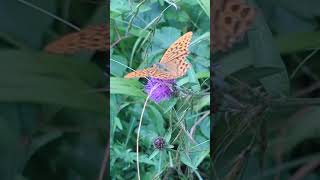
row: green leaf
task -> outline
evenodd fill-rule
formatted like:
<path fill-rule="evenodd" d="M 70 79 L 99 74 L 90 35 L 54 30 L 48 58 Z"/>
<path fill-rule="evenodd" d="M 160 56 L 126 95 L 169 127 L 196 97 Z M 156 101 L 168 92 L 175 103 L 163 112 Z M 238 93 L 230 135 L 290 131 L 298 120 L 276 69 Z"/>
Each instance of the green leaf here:
<path fill-rule="evenodd" d="M 235 76 L 239 79 L 240 79 L 245 82 L 254 82 L 265 77 L 272 76 L 272 75 L 280 73 L 283 69 L 274 67 L 254 67 L 250 66 L 248 67 L 243 69 L 237 72 Z"/>
<path fill-rule="evenodd" d="M 151 105 L 148 107 L 152 110 L 148 112 L 149 116 L 149 117 L 151 121 L 155 126 L 155 130 L 159 135 L 163 135 L 165 130 L 164 127 L 164 120 L 161 113 L 153 106 Z"/>
<path fill-rule="evenodd" d="M 197 80 L 198 79 L 205 78 L 209 78 L 210 76 L 210 72 L 206 71 L 206 72 L 204 71 L 202 72 L 200 72 L 196 73 Z M 188 83 L 189 81 L 189 76 L 185 76 L 187 77 L 184 77 L 178 80 L 177 83 L 178 86 L 181 86 Z"/>
<path fill-rule="evenodd" d="M 0 28 L 2 32 L 6 32 L 15 39 L 22 42 L 26 42 L 28 46 L 29 46 L 35 49 L 39 49 L 42 44 L 42 40 L 44 33 L 48 31 L 50 26 L 53 22 L 53 18 L 34 8 L 29 5 L 27 5 L 18 1 L 5 1 L 0 1 L 0 16 L 3 22 L 0 24 Z M 56 1 L 51 1 L 45 2 L 41 0 L 32 0 L 34 1 L 29 1 L 31 4 L 39 7 L 51 13 L 56 14 Z M 19 13 L 19 15 L 16 14 Z M 20 30 L 23 29 L 23 31 Z"/>
<path fill-rule="evenodd" d="M 39 149 L 40 148 L 46 145 L 52 141 L 57 139 L 58 138 L 59 138 L 64 134 L 60 131 L 52 131 L 38 137 L 33 138 L 32 143 L 30 147 L 30 149 L 28 153 L 26 163 Z"/>
<path fill-rule="evenodd" d="M 320 48 L 320 31 L 315 31 L 317 32 L 307 32 L 291 33 L 284 35 L 278 36 L 276 39 L 277 45 L 279 49 L 282 54 L 288 54 L 296 52 L 298 52 L 311 49 L 315 49 Z"/>
<path fill-rule="evenodd" d="M 285 8 L 299 16 L 306 18 L 311 18 L 316 16 L 320 16 L 320 11 L 319 6 L 320 8 L 320 2 L 317 0 L 299 1 L 301 0 L 280 0 L 276 3 L 279 5 Z"/>
<path fill-rule="evenodd" d="M 164 14 L 167 20 L 168 19 L 174 21 L 176 23 L 187 23 L 189 19 L 188 14 L 184 11 L 179 11 L 179 16 L 177 16 L 176 11 L 168 11 Z"/>
<path fill-rule="evenodd" d="M 91 133 L 83 132 L 75 138 L 73 143 L 64 143 L 63 146 L 59 146 L 58 148 L 60 155 L 59 161 L 63 164 L 66 169 L 71 169 L 79 175 L 83 176 L 84 179 L 95 179 L 100 169 L 105 149 L 100 142 L 101 139 L 99 138 L 97 133 Z M 90 156 L 87 155 L 90 154 Z"/>
<path fill-rule="evenodd" d="M 209 129 L 210 125 L 210 118 L 209 116 L 207 117 L 201 122 L 199 126 L 200 126 L 200 129 L 202 133 L 206 138 L 210 139 L 210 127 Z"/>
<path fill-rule="evenodd" d="M 201 97 L 197 102 L 194 107 L 194 109 L 196 112 L 201 110 L 203 107 L 210 106 L 210 95 L 208 95 Z"/>
<path fill-rule="evenodd" d="M 163 114 L 165 114 L 171 110 L 172 110 L 176 103 L 177 103 L 177 99 L 175 98 L 171 98 L 171 99 L 167 101 L 163 101 L 160 103 L 161 107 L 165 108 L 163 110 Z"/>
<path fill-rule="evenodd" d="M 128 6 L 128 2 L 121 0 L 119 1 L 111 1 L 110 8 L 111 13 L 115 13 L 119 15 L 120 15 L 129 11 L 130 11 L 130 6 Z"/>
<path fill-rule="evenodd" d="M 289 93 L 290 85 L 288 75 L 284 64 L 280 56 L 280 52 L 275 46 L 275 42 L 270 31 L 268 26 L 265 21 L 262 15 L 257 15 L 255 23 L 253 27 L 256 30 L 249 31 L 248 35 L 249 41 L 250 46 L 253 51 L 254 66 L 259 67 L 270 67 L 281 68 L 283 72 L 268 77 L 262 78 L 261 81 L 268 93 L 275 95 L 288 95 Z"/>
<path fill-rule="evenodd" d="M 197 77 L 196 78 L 196 74 L 195 71 L 193 67 L 192 67 L 188 70 L 187 75 L 188 73 L 189 82 L 191 85 L 192 90 L 197 92 L 200 91 L 201 87 L 200 88 L 200 84 Z"/>
<path fill-rule="evenodd" d="M 142 155 L 140 156 L 139 157 L 139 162 L 144 163 L 150 165 L 155 165 L 155 162 L 151 160 L 150 161 L 150 157 L 149 159 L 147 155 Z"/>
<path fill-rule="evenodd" d="M 149 160 L 152 160 L 155 156 L 159 154 L 159 150 L 157 149 L 154 151 L 153 152 L 149 157 Z"/>
<path fill-rule="evenodd" d="M 115 126 L 121 130 L 123 130 L 123 125 L 122 127 L 121 120 L 117 117 L 116 116 L 113 120 L 115 124 Z"/>
<path fill-rule="evenodd" d="M 102 1 L 100 5 L 96 11 L 95 9 L 95 12 L 89 21 L 88 25 L 92 25 L 103 24 L 105 23 L 105 19 L 107 11 L 107 8 L 104 8 L 107 6 L 107 2 L 103 1 Z"/>
<path fill-rule="evenodd" d="M 168 143 L 169 143 L 171 139 L 172 133 L 172 129 L 171 128 L 165 133 L 164 138 L 167 144 Z"/>
<path fill-rule="evenodd" d="M 249 51 L 251 50 L 247 48 L 245 49 L 239 50 L 232 53 L 230 53 L 225 56 L 221 58 L 219 67 L 215 70 L 223 78 L 228 76 L 233 73 L 238 71 L 249 66 L 253 64 L 253 56 L 251 51 Z"/>
<path fill-rule="evenodd" d="M 45 54 L 20 51 L 0 51 L 0 57 L 6 59 L 7 63 L 0 67 L 0 82 L 2 86 L 0 89 L 0 101 L 9 102 L 26 102 L 38 104 L 48 104 L 61 106 L 71 108 L 97 112 L 105 112 L 106 99 L 104 95 L 94 91 L 94 86 L 101 82 L 101 77 L 103 77 L 103 73 L 95 66 L 91 64 L 75 62 L 67 58 L 54 59 L 60 56 L 53 56 Z"/>
<path fill-rule="evenodd" d="M 197 0 L 199 4 L 208 17 L 210 18 L 210 0 Z"/>
<path fill-rule="evenodd" d="M 76 59 L 59 55 L 55 55 L 43 53 L 32 52 L 26 51 L 6 50 L 2 50 L 0 53 L 0 57 L 7 60 L 7 61 L 0 66 L 1 73 L 11 73 L 15 74 L 15 72 L 22 73 L 36 74 L 44 76 L 52 76 L 58 78 L 71 78 L 80 79 L 84 81 L 92 86 L 96 86 L 98 84 L 105 84 L 105 77 L 102 71 L 95 65 L 91 63 L 81 62 Z"/>
<path fill-rule="evenodd" d="M 171 27 L 162 27 L 159 31 L 158 28 L 155 32 L 155 33 L 152 45 L 152 51 L 150 52 L 150 56 L 152 56 L 158 53 L 162 52 L 170 47 L 170 45 L 176 41 L 181 35 L 181 31 L 175 28 Z"/>
<path fill-rule="evenodd" d="M 192 160 L 189 155 L 190 154 L 186 154 L 186 152 L 182 152 L 184 151 L 180 152 L 181 161 L 186 165 L 193 169 L 193 170 L 197 169 L 197 168 L 192 161 Z"/>
<path fill-rule="evenodd" d="M 22 167 L 23 163 L 22 158 L 23 151 L 20 141 L 18 127 L 10 126 L 7 119 L 0 117 L 0 156 L 1 160 L 0 167 L 0 171 L 1 179 L 7 180 L 14 179 L 17 173 L 18 174 L 22 173 Z"/>
<path fill-rule="evenodd" d="M 189 50 L 193 52 L 193 49 L 196 48 L 197 44 L 201 42 L 206 40 L 210 41 L 210 32 L 206 32 L 204 33 L 198 37 L 197 38 L 193 38 L 192 42 L 190 44 L 190 49 L 192 50 Z M 204 53 L 211 53 L 209 52 L 203 52 L 199 53 L 198 51 L 198 55 L 200 55 Z M 205 45 L 209 45 L 207 42 Z M 210 56 L 206 56 L 204 57 L 208 57 Z"/>
<path fill-rule="evenodd" d="M 142 90 L 142 86 L 138 81 L 134 80 L 130 80 L 121 78 L 111 77 L 110 80 L 110 93 L 113 94 L 121 94 L 131 96 L 146 97 L 146 95 Z"/>
<path fill-rule="evenodd" d="M 302 142 L 307 139 L 316 138 L 320 137 L 320 123 L 318 119 L 320 115 L 320 110 L 319 106 L 310 106 L 312 107 L 307 107 L 302 109 L 291 115 L 282 127 L 285 127 L 286 131 L 285 130 L 286 133 L 282 135 L 272 143 L 272 147 L 276 148 L 278 146 L 277 145 L 281 144 L 283 152 L 289 151 L 296 145 Z"/>
<path fill-rule="evenodd" d="M 288 10 L 278 6 L 274 8 L 274 12 L 272 15 L 272 19 L 270 22 L 271 29 L 275 30 L 275 34 L 278 34 L 283 35 L 288 33 L 297 32 L 307 32 L 316 30 L 317 24 L 316 20 L 310 20 L 306 21 L 306 20 L 300 17 L 298 17 L 294 14 L 293 13 L 288 11 Z"/>
<path fill-rule="evenodd" d="M 113 55 L 112 58 L 113 60 L 110 61 L 110 70 L 111 74 L 117 77 L 123 77 L 124 73 L 127 68 L 127 67 L 123 65 L 127 65 L 127 59 L 122 56 L 117 55 Z M 118 62 L 113 62 L 116 61 Z"/>
<path fill-rule="evenodd" d="M 158 137 L 158 135 L 155 130 L 155 129 L 150 128 L 150 126 L 142 126 L 141 128 L 140 135 L 140 139 L 143 145 L 147 147 L 151 147 L 151 146 L 153 143 L 154 139 Z M 137 134 L 137 131 L 136 132 Z"/>

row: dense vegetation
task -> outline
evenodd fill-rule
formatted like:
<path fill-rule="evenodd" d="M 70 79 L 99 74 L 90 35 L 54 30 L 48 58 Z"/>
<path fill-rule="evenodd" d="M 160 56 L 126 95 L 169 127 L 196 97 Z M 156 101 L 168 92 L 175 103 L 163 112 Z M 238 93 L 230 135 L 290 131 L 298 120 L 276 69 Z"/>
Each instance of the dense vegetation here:
<path fill-rule="evenodd" d="M 4 0 L 0 2 L 0 57 L 1 61 L 0 72 L 0 180 L 36 180 L 97 179 L 101 166 L 107 141 L 106 132 L 107 126 L 106 120 L 107 100 L 105 94 L 106 78 L 104 74 L 106 53 L 90 51 L 67 55 L 47 53 L 43 51 L 46 45 L 65 35 L 91 25 L 105 24 L 106 10 L 106 4 L 93 1 L 64 1 L 52 0 L 48 1 L 36 0 L 30 4 L 19 1 Z M 56 19 L 53 15 L 59 16 L 62 20 Z"/>
<path fill-rule="evenodd" d="M 214 133 L 211 151 L 213 155 L 212 164 L 212 178 L 217 179 L 301 179 L 319 179 L 319 172 L 317 168 L 320 161 L 319 150 L 319 97 L 319 56 L 320 34 L 319 30 L 320 2 L 315 0 L 306 1 L 294 0 L 247 0 L 249 4 L 255 6 L 258 11 L 255 20 L 246 37 L 226 53 L 215 53 L 212 59 L 216 62 L 215 77 L 215 88 L 217 93 L 216 98 L 218 102 L 218 112 L 214 115 L 211 129 Z"/>
<path fill-rule="evenodd" d="M 112 0 L 110 9 L 111 69 L 111 87 L 110 111 L 111 115 L 110 138 L 110 176 L 115 179 L 137 179 L 136 146 L 137 137 L 139 133 L 139 166 L 141 179 L 190 179 L 195 178 L 208 179 L 209 163 L 210 122 L 209 109 L 210 98 L 209 91 L 209 76 L 210 55 L 209 36 L 210 27 L 209 20 L 209 1 L 181 1 L 177 2 L 152 0 L 148 1 L 123 1 Z M 159 103 L 149 100 L 145 109 L 143 108 L 147 95 L 143 90 L 147 79 L 123 79 L 124 75 L 131 71 L 128 67 L 135 69 L 142 69 L 158 62 L 165 51 L 174 41 L 188 31 L 193 32 L 190 48 L 190 53 L 187 59 L 192 66 L 185 77 L 177 79 L 174 95 L 169 100 L 165 100 Z M 166 142 L 166 148 L 159 150 L 153 146 L 153 141 L 158 137 L 163 137 Z M 139 125 L 140 121 L 142 124 L 139 132 Z"/>

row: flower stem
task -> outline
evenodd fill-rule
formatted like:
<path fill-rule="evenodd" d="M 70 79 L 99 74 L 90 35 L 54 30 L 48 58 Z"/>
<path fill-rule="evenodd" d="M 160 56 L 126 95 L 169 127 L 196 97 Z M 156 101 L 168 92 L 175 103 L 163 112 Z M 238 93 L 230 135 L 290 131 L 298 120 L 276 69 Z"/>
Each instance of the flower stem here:
<path fill-rule="evenodd" d="M 147 103 L 153 91 L 154 90 L 160 85 L 155 85 L 157 86 L 154 86 L 151 90 L 144 103 L 144 104 L 141 114 L 140 118 L 139 123 L 137 134 L 136 147 L 136 154 L 137 170 L 138 180 L 141 180 L 140 177 L 139 160 L 139 140 L 141 128 L 142 123 L 142 119 L 146 108 Z"/>

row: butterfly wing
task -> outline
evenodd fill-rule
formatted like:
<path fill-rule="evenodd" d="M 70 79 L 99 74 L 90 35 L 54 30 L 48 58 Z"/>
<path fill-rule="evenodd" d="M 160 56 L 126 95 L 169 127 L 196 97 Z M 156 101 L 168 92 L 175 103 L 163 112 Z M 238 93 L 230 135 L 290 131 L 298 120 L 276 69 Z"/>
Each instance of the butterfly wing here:
<path fill-rule="evenodd" d="M 45 51 L 52 53 L 65 54 L 70 54 L 75 53 L 79 51 L 86 50 L 84 49 L 93 51 L 97 50 L 102 51 L 106 51 L 108 47 L 107 46 L 107 39 L 109 35 L 107 30 L 107 26 L 103 25 L 95 25 L 97 26 L 92 26 L 85 28 L 78 32 L 68 34 L 46 46 Z"/>
<path fill-rule="evenodd" d="M 216 5 L 213 11 L 214 17 L 213 21 L 215 22 L 213 25 L 213 29 L 216 35 L 212 40 L 212 44 L 215 49 L 225 51 L 231 48 L 235 42 L 240 41 L 241 39 L 251 26 L 254 20 L 256 15 L 256 11 L 254 7 L 248 4 L 242 0 L 216 0 Z"/>
<path fill-rule="evenodd" d="M 133 72 L 129 73 L 124 77 L 126 78 L 132 78 L 147 77 L 151 77 L 161 79 L 173 79 L 171 74 L 163 71 L 155 67 L 150 67 L 152 68 L 141 69 L 143 70 L 137 70 Z"/>
<path fill-rule="evenodd" d="M 189 52 L 188 48 L 192 36 L 192 32 L 188 32 L 182 36 L 171 45 L 164 54 L 161 60 L 160 60 L 159 64 L 162 68 L 155 66 L 148 68 L 140 70 L 137 70 L 126 75 L 125 78 L 150 77 L 162 79 L 175 79 L 184 75 L 189 67 L 190 67 L 188 63 L 187 64 L 185 60 Z"/>
<path fill-rule="evenodd" d="M 159 63 L 166 67 L 167 71 L 167 73 L 171 74 L 172 78 L 171 79 L 177 78 L 183 76 L 186 72 L 187 70 L 190 66 L 185 60 L 187 56 L 189 53 L 189 47 L 192 35 L 192 32 L 188 32 L 182 36 L 173 43 L 166 51 L 161 59 Z"/>
<path fill-rule="evenodd" d="M 133 72 L 128 73 L 125 77 L 126 78 L 132 78 L 145 77 L 149 77 L 152 73 L 153 75 L 155 70 L 156 72 L 156 68 L 154 67 L 150 67 L 152 68 L 141 69 L 143 70 L 137 70 Z"/>
<path fill-rule="evenodd" d="M 188 47 L 189 46 L 192 35 L 192 32 L 187 32 L 173 43 L 166 51 L 160 61 L 161 64 L 164 64 L 172 61 L 176 59 L 174 58 L 184 55 L 188 55 L 189 52 Z"/>

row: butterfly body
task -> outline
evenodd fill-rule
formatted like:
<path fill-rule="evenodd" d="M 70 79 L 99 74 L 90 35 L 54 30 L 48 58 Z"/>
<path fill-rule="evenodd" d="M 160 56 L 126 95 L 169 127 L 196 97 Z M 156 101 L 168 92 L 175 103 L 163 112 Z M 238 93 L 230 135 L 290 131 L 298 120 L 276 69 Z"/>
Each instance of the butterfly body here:
<path fill-rule="evenodd" d="M 158 63 L 156 63 L 152 66 L 155 67 L 159 70 L 166 72 L 170 72 L 169 67 L 168 69 L 165 65 Z"/>
<path fill-rule="evenodd" d="M 126 75 L 125 78 L 149 77 L 151 77 L 161 79 L 175 79 L 180 77 L 186 74 L 187 71 L 190 66 L 185 60 L 189 52 L 188 48 L 191 40 L 192 34 L 192 32 L 188 32 L 182 36 L 171 45 L 164 54 L 159 63 L 154 64 L 152 67 L 140 70 L 137 70 Z"/>

